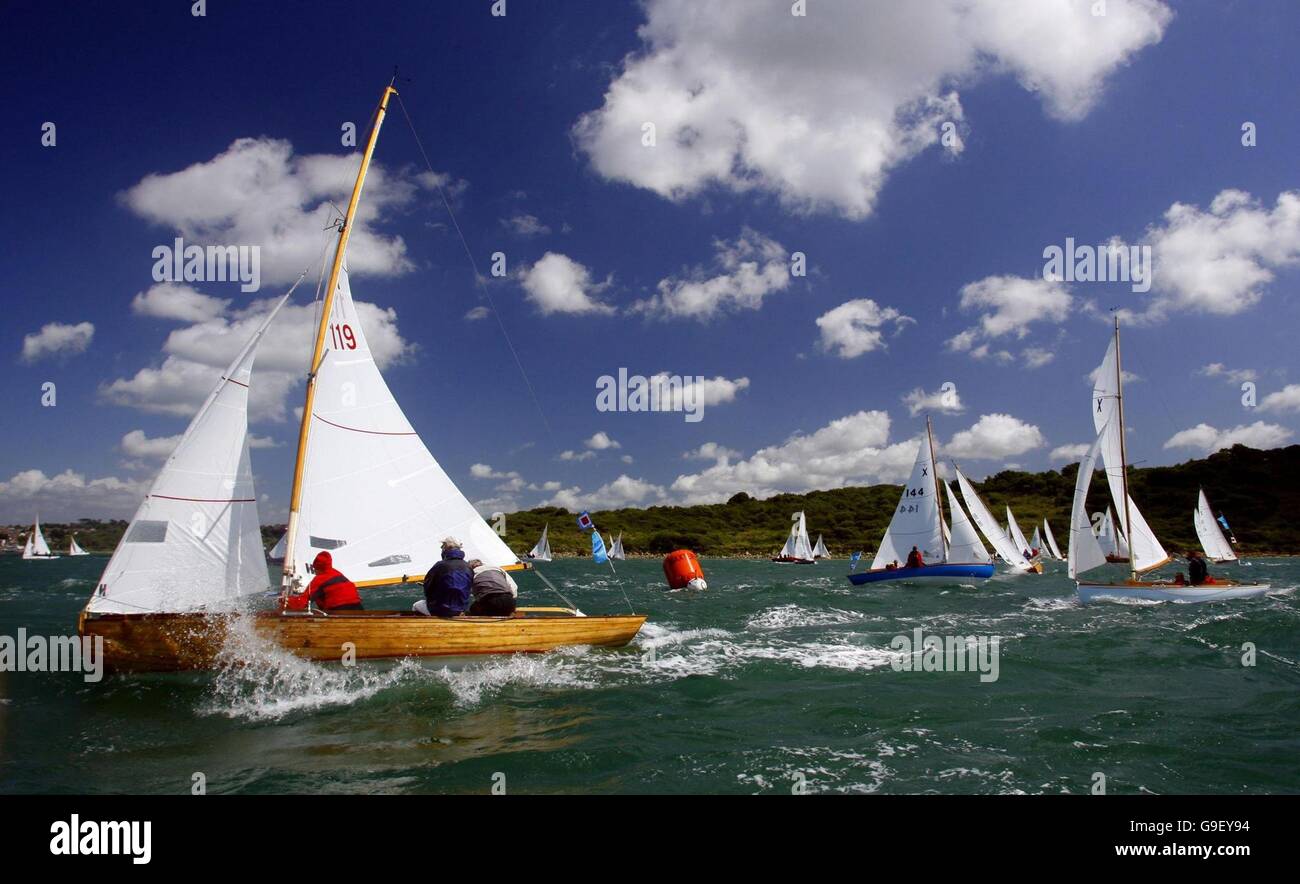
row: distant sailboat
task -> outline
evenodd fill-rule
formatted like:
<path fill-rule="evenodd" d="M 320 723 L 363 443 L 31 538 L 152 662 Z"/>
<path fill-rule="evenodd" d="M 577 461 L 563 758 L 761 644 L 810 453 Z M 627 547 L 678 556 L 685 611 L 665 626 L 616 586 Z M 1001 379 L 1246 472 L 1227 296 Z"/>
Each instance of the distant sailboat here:
<path fill-rule="evenodd" d="M 1049 523 L 1045 518 L 1043 524 L 1044 536 L 1046 540 L 1051 554 L 1054 559 L 1058 561 L 1063 561 L 1064 557 L 1061 553 L 1058 546 Z"/>
<path fill-rule="evenodd" d="M 1098 526 L 1097 535 L 1098 542 L 1105 555 L 1106 561 L 1110 563 L 1129 563 L 1131 554 L 1128 543 L 1118 528 L 1109 505 L 1102 519 Z"/>
<path fill-rule="evenodd" d="M 83 556 L 89 555 L 78 543 L 74 535 L 70 537 L 70 545 L 68 554 L 70 557 Z"/>
<path fill-rule="evenodd" d="M 527 556 L 531 560 L 546 562 L 552 561 L 552 555 L 548 537 L 549 524 L 544 526 L 543 531 L 539 539 Z"/>
<path fill-rule="evenodd" d="M 287 531 L 279 539 L 266 556 L 270 562 L 283 562 L 286 556 L 287 542 Z"/>
<path fill-rule="evenodd" d="M 830 553 L 824 544 L 822 535 L 819 534 L 813 549 L 813 558 L 830 558 Z"/>
<path fill-rule="evenodd" d="M 52 553 L 42 533 L 38 516 L 34 521 L 32 532 L 28 535 L 22 556 L 24 560 L 34 561 L 51 560 L 61 558 Z"/>
<path fill-rule="evenodd" d="M 1009 506 L 1006 509 L 1008 531 L 1010 536 L 1021 550 L 1024 557 L 1031 562 L 1036 558 L 1039 547 L 1030 543 L 1023 534 Z"/>
<path fill-rule="evenodd" d="M 861 585 L 885 582 L 920 582 L 954 585 L 990 578 L 995 570 L 968 518 L 949 491 L 949 505 L 953 510 L 950 546 L 943 514 L 943 508 L 930 423 L 927 418 L 927 431 L 921 442 L 911 475 L 869 570 L 852 572 L 847 576 L 852 584 Z M 914 546 L 927 564 L 910 568 L 906 563 Z"/>
<path fill-rule="evenodd" d="M 1171 560 L 1138 509 L 1128 490 L 1127 468 L 1119 323 L 1116 317 L 1113 340 L 1097 373 L 1092 396 L 1094 427 L 1098 435 L 1079 467 L 1072 507 L 1069 558 L 1069 576 L 1075 580 L 1080 601 L 1085 603 L 1102 598 L 1136 598 L 1161 601 L 1200 602 L 1260 596 L 1268 591 L 1269 586 L 1218 579 L 1195 586 L 1170 582 L 1141 581 L 1138 576 L 1163 566 Z M 1098 457 L 1102 459 L 1110 492 L 1116 508 L 1115 535 L 1127 538 L 1130 558 L 1130 579 L 1122 583 L 1101 584 L 1081 579 L 1081 574 L 1106 563 L 1107 557 L 1087 517 L 1086 499 Z"/>
<path fill-rule="evenodd" d="M 609 558 L 623 561 L 626 557 L 622 541 L 622 533 L 621 531 L 610 547 Z"/>
<path fill-rule="evenodd" d="M 807 531 L 804 511 L 795 514 L 790 534 L 780 553 L 770 560 L 776 563 L 787 564 L 815 564 L 815 559 Z"/>
<path fill-rule="evenodd" d="M 1207 558 L 1216 563 L 1237 562 L 1238 557 L 1213 514 L 1204 491 L 1200 489 L 1198 496 L 1198 506 L 1193 513 L 1194 525 L 1198 538 Z"/>
<path fill-rule="evenodd" d="M 1016 544 L 992 515 L 969 481 L 959 468 L 954 465 L 961 497 L 974 522 L 1002 560 L 1012 568 L 1013 573 L 1033 573 L 1041 570 L 1041 565 L 1037 567 L 1023 556 L 1023 548 L 1017 548 Z"/>

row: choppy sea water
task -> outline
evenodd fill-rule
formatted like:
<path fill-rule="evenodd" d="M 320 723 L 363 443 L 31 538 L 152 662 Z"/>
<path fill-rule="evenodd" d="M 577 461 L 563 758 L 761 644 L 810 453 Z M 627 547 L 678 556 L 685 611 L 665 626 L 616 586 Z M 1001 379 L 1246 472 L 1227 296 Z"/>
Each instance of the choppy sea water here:
<path fill-rule="evenodd" d="M 432 660 L 364 663 L 353 669 L 309 663 L 263 648 L 237 648 L 256 664 L 222 672 L 113 677 L 88 685 L 77 674 L 0 673 L 0 793 L 188 793 L 195 773 L 203 773 L 209 793 L 483 793 L 497 783 L 516 793 L 781 793 L 801 784 L 809 792 L 950 793 L 1086 793 L 1100 771 L 1109 793 L 1300 793 L 1300 560 L 1259 559 L 1233 572 L 1273 583 L 1274 593 L 1261 600 L 1201 605 L 1143 603 L 1079 606 L 1062 564 L 1040 577 L 999 577 L 977 588 L 851 587 L 841 560 L 805 567 L 746 561 L 704 561 L 710 588 L 702 593 L 666 591 L 658 561 L 621 561 L 617 577 L 587 560 L 556 561 L 544 572 L 587 613 L 647 612 L 651 620 L 630 647 L 487 659 L 451 668 Z M 0 634 L 68 634 L 107 560 L 101 557 L 33 563 L 0 556 Z M 1000 636 L 998 680 L 984 684 L 975 672 L 898 672 L 890 639 L 919 627 L 928 635 Z M 407 589 L 368 593 L 368 607 L 406 606 L 416 595 Z M 531 574 L 522 578 L 524 604 L 553 604 L 554 597 Z M 1241 663 L 1247 642 L 1255 647 L 1255 666 Z"/>

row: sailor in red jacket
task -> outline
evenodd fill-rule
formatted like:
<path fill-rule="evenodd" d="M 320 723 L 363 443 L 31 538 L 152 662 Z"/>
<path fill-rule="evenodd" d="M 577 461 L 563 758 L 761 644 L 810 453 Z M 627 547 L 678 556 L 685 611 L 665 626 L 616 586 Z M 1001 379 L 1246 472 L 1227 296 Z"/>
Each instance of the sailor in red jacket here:
<path fill-rule="evenodd" d="M 328 612 L 346 610 L 361 610 L 362 606 L 357 587 L 340 572 L 333 567 L 332 557 L 328 551 L 320 551 L 314 559 L 312 567 L 315 576 L 304 593 L 288 597 L 286 607 L 292 610 L 306 609 L 309 601 L 313 602 L 322 610 Z"/>

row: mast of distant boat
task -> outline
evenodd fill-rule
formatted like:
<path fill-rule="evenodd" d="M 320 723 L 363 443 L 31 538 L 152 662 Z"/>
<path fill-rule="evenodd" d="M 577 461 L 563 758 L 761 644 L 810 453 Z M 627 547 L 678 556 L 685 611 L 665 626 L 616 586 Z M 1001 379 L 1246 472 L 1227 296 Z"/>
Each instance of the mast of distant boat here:
<path fill-rule="evenodd" d="M 1117 403 L 1118 407 L 1120 454 L 1124 502 L 1124 533 L 1128 537 L 1131 580 L 1137 581 L 1136 555 L 1133 546 L 1133 533 L 1129 503 L 1130 497 L 1128 487 L 1122 375 L 1122 364 L 1120 348 L 1119 318 L 1116 314 L 1114 327 L 1116 356 Z"/>
<path fill-rule="evenodd" d="M 312 419 L 317 375 L 324 353 L 325 337 L 329 326 L 334 299 L 343 261 L 363 187 L 389 101 L 398 92 L 390 82 L 381 96 L 348 206 L 340 228 L 333 262 L 324 295 L 306 386 L 305 402 L 301 420 L 286 535 L 285 559 L 283 569 L 282 588 L 288 590 L 294 588 L 296 570 L 294 556 L 299 523 L 305 461 Z"/>

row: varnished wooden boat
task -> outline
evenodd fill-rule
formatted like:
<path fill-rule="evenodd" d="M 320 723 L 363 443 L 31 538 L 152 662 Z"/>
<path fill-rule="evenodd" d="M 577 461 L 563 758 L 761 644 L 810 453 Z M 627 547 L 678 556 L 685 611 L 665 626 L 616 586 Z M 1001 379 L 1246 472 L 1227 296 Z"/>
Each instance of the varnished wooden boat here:
<path fill-rule="evenodd" d="M 198 670 L 215 668 L 232 629 L 250 621 L 256 638 L 312 661 L 341 661 L 350 642 L 356 660 L 413 657 L 472 657 L 493 654 L 546 652 L 564 646 L 622 647 L 632 640 L 646 619 L 645 615 L 577 616 L 567 608 L 522 608 L 512 617 L 476 617 L 436 618 L 405 611 L 347 611 L 327 615 L 319 612 L 262 612 L 251 614 L 94 614 L 83 611 L 78 622 L 79 635 L 104 638 L 104 665 L 109 671 L 128 672 Z"/>
<path fill-rule="evenodd" d="M 1113 584 L 1092 583 L 1085 581 L 1077 582 L 1077 592 L 1081 603 L 1085 604 L 1108 599 L 1135 599 L 1181 603 L 1198 603 L 1262 597 L 1272 589 L 1269 584 L 1250 584 L 1216 578 L 1215 582 L 1195 586 L 1181 583 L 1131 580 Z"/>

